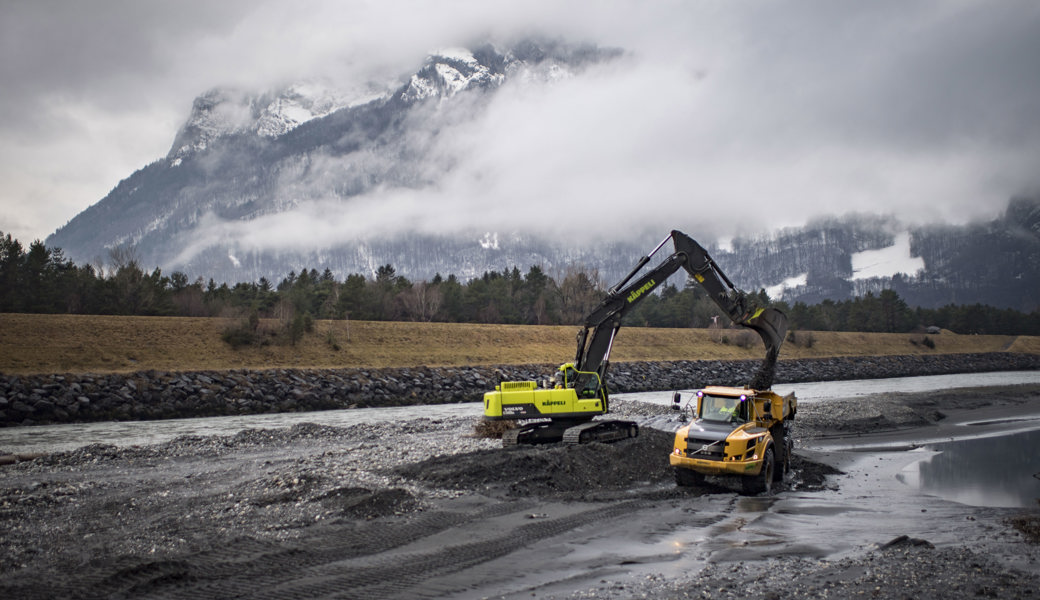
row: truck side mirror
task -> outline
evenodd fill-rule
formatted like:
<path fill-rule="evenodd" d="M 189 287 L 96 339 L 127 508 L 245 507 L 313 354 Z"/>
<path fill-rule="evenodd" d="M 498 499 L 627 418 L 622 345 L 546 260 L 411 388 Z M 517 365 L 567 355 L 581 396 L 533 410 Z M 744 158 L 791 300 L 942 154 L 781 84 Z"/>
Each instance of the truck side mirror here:
<path fill-rule="evenodd" d="M 673 393 L 671 409 L 676 411 L 680 410 L 681 394 L 677 391 Z"/>

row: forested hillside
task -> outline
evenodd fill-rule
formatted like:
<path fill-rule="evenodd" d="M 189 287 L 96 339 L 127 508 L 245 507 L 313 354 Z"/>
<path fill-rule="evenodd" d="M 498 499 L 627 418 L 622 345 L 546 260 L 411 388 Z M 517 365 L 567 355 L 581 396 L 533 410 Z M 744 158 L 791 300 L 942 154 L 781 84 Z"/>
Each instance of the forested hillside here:
<path fill-rule="evenodd" d="M 557 325 L 578 324 L 604 298 L 607 285 L 594 270 L 571 269 L 556 279 L 533 265 L 524 274 L 517 267 L 501 272 L 492 271 L 464 282 L 452 274 L 414 282 L 400 275 L 391 264 L 380 267 L 374 278 L 355 273 L 339 281 L 329 269 L 292 271 L 280 281 L 241 282 L 232 286 L 199 279 L 192 281 L 182 272 L 143 271 L 132 254 L 116 251 L 110 256 L 110 265 L 77 265 L 66 258 L 61 250 L 48 248 L 39 240 L 25 249 L 18 240 L 0 232 L 0 312 L 183 316 L 240 316 L 244 318 L 274 318 L 300 323 L 315 319 L 333 319 Z M 825 300 L 816 304 L 773 302 L 763 290 L 751 294 L 751 302 L 760 306 L 773 305 L 788 313 L 793 330 L 907 332 L 934 325 L 961 333 L 1040 335 L 1040 315 L 976 304 L 927 309 L 909 306 L 895 291 L 888 289 L 846 301 Z M 648 296 L 626 320 L 626 326 L 725 328 L 725 317 L 698 285 L 664 285 L 660 293 Z"/>

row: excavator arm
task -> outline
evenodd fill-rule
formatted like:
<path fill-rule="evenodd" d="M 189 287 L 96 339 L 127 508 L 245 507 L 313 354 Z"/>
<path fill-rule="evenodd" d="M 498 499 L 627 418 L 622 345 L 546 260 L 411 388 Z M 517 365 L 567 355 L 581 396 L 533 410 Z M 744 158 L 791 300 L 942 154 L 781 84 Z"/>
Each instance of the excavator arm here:
<path fill-rule="evenodd" d="M 752 382 L 755 389 L 771 388 L 773 367 L 787 331 L 787 319 L 783 312 L 773 308 L 755 308 L 748 303 L 746 294 L 735 287 L 702 246 L 682 232 L 674 230 L 653 251 L 641 258 L 635 267 L 619 283 L 612 287 L 600 305 L 589 314 L 577 338 L 577 349 L 574 364 L 578 373 L 574 386 L 583 396 L 606 395 L 599 389 L 605 380 L 612 346 L 623 319 L 649 293 L 679 269 L 684 268 L 692 278 L 706 290 L 709 296 L 735 324 L 755 330 L 762 339 L 766 350 L 766 358 Z M 647 273 L 635 277 L 671 238 L 675 252 Z"/>

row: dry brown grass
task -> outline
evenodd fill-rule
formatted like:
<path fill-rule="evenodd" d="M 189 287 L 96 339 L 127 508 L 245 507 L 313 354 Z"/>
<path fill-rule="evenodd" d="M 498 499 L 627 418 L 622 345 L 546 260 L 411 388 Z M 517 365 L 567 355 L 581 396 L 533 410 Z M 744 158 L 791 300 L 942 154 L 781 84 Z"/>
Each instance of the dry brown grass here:
<path fill-rule="evenodd" d="M 316 321 L 314 333 L 309 334 L 296 346 L 271 345 L 234 350 L 221 339 L 221 332 L 234 321 L 210 318 L 0 314 L 0 373 L 17 374 L 43 373 L 124 372 L 144 370 L 220 370 L 233 369 L 440 366 L 543 363 L 554 364 L 569 361 L 574 356 L 577 326 L 528 326 L 393 322 Z M 931 336 L 936 348 L 911 343 L 910 334 L 876 334 L 841 332 L 814 332 L 812 347 L 784 344 L 780 358 L 872 355 L 953 353 L 1009 351 L 1040 354 L 1040 338 L 1020 336 L 962 336 L 947 332 Z M 620 331 L 611 358 L 613 362 L 659 360 L 758 359 L 763 355 L 758 342 L 746 347 L 712 342 L 707 329 L 663 329 L 628 327 Z M 273 329 L 279 325 L 272 321 L 261 325 Z"/>

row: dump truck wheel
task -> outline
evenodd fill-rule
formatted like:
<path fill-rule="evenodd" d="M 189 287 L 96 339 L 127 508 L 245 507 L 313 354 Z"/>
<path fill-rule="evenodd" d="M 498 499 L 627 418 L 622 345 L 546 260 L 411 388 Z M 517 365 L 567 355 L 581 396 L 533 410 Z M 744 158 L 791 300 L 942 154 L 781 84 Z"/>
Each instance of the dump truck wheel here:
<path fill-rule="evenodd" d="M 689 469 L 676 467 L 674 470 L 675 480 L 677 485 L 683 487 L 698 486 L 703 484 L 705 480 L 704 474 Z"/>
<path fill-rule="evenodd" d="M 775 463 L 773 481 L 782 482 L 785 476 L 789 473 L 792 455 L 792 449 L 793 445 L 791 437 L 788 431 L 781 426 L 775 426 L 770 431 L 773 436 L 775 452 Z"/>
<path fill-rule="evenodd" d="M 789 473 L 792 456 L 792 443 L 789 437 L 785 436 L 778 441 L 779 447 L 776 456 L 776 461 L 774 469 L 773 481 L 782 482 L 785 476 Z"/>
<path fill-rule="evenodd" d="M 742 482 L 744 493 L 751 495 L 763 493 L 770 493 L 772 488 L 774 469 L 775 469 L 774 450 L 772 446 L 768 446 L 763 455 L 762 469 L 758 475 L 745 477 Z"/>

